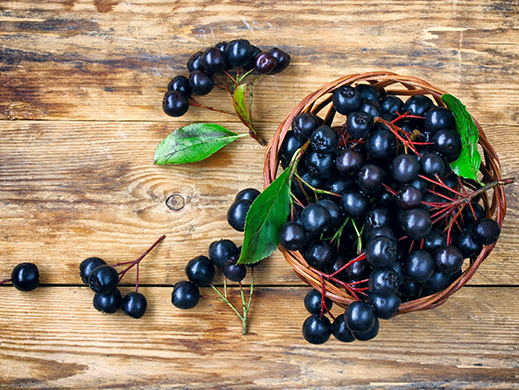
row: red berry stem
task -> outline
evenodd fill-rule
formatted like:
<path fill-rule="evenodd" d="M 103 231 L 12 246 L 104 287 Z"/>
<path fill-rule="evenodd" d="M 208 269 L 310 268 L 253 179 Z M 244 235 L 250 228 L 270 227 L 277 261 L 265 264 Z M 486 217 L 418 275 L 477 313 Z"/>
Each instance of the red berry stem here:
<path fill-rule="evenodd" d="M 321 283 L 321 306 L 320 317 L 322 318 L 324 314 L 324 310 L 325 311 L 330 315 L 333 320 L 335 320 L 335 318 L 326 304 L 325 291 L 324 283 L 324 279 L 323 275 L 320 275 Z"/>
<path fill-rule="evenodd" d="M 165 235 L 162 235 L 159 239 L 152 244 L 144 253 L 135 260 L 134 261 L 126 262 L 122 262 L 112 265 L 114 268 L 121 265 L 125 265 L 129 264 L 129 266 L 123 270 L 119 272 L 118 271 L 119 277 L 119 282 L 120 282 L 126 273 L 132 268 L 136 265 L 137 265 L 136 285 L 136 292 L 138 288 L 139 276 L 139 264 L 144 258 L 148 254 L 165 238 Z"/>
<path fill-rule="evenodd" d="M 0 280 L 0 285 L 1 285 L 3 284 L 11 281 L 11 278 L 6 278 L 8 279 L 5 279 L 1 281 Z"/>
<path fill-rule="evenodd" d="M 238 115 L 234 112 L 231 112 L 224 110 L 219 109 L 204 105 L 198 102 L 198 101 L 191 97 L 190 99 L 191 101 L 190 105 L 197 107 L 208 109 L 208 110 L 222 113 L 235 116 Z"/>

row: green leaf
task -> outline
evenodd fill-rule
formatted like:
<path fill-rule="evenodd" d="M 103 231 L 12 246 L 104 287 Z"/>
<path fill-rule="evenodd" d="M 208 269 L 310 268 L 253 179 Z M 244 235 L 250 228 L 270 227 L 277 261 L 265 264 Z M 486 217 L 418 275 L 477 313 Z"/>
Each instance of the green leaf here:
<path fill-rule="evenodd" d="M 191 163 L 200 161 L 210 156 L 236 139 L 248 135 L 234 133 L 217 124 L 202 124 L 198 123 L 185 126 L 169 134 L 158 146 L 155 152 L 154 159 L 154 163 L 158 165 Z"/>
<path fill-rule="evenodd" d="M 242 248 L 238 264 L 253 264 L 269 256 L 275 251 L 279 244 L 279 231 L 287 220 L 289 212 L 290 196 L 290 180 L 291 182 L 293 164 L 292 164 L 262 192 L 251 205 L 246 217 L 244 236 Z"/>
<path fill-rule="evenodd" d="M 451 169 L 459 176 L 465 178 L 475 180 L 481 184 L 478 174 L 481 162 L 481 156 L 477 148 L 479 137 L 479 131 L 473 119 L 459 99 L 449 94 L 443 94 L 442 100 L 453 114 L 455 119 L 457 131 L 460 135 L 462 143 L 462 149 L 459 158 L 455 161 L 450 163 Z"/>
<path fill-rule="evenodd" d="M 246 126 L 250 129 L 254 129 L 248 108 L 247 107 L 245 101 L 247 86 L 247 84 L 240 84 L 235 88 L 233 95 L 233 103 L 235 111 L 242 122 Z"/>

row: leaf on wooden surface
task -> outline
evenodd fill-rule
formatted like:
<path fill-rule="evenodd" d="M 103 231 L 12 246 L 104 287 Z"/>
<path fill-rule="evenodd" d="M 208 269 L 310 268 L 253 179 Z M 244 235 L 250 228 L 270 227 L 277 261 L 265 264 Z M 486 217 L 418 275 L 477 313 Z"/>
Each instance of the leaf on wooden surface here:
<path fill-rule="evenodd" d="M 450 163 L 451 169 L 459 176 L 469 179 L 475 180 L 481 184 L 478 174 L 481 162 L 481 156 L 477 148 L 479 137 L 479 131 L 473 119 L 459 99 L 449 94 L 443 94 L 442 100 L 453 114 L 455 119 L 457 130 L 461 138 L 462 146 L 461 154 L 458 159 Z"/>
<path fill-rule="evenodd" d="M 158 146 L 155 152 L 154 159 L 154 163 L 158 165 L 191 163 L 200 161 L 210 156 L 225 146 L 237 139 L 248 134 L 237 134 L 228 130 L 217 124 L 206 124 L 199 123 L 188 125 L 174 131 L 165 138 Z"/>
<path fill-rule="evenodd" d="M 292 164 L 284 170 L 284 172 L 269 185 L 256 199 L 251 206 L 246 217 L 243 245 L 238 264 L 252 264 L 258 262 L 272 254 L 279 245 L 279 231 L 287 220 L 289 212 L 290 196 L 290 185 L 292 174 Z"/>

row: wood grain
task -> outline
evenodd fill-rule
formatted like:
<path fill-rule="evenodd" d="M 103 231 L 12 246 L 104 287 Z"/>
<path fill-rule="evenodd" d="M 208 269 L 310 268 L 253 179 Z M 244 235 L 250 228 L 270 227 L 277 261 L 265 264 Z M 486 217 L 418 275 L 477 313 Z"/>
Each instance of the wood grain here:
<path fill-rule="evenodd" d="M 504 177 L 518 177 L 519 123 L 519 2 L 491 0 L 455 1 L 272 1 L 143 0 L 128 2 L 113 0 L 13 0 L 0 2 L 0 280 L 8 276 L 15 264 L 32 260 L 40 267 L 42 287 L 30 293 L 20 293 L 8 284 L 0 286 L 0 389 L 267 389 L 519 389 L 517 287 L 519 283 L 518 192 L 516 183 L 506 188 L 508 211 L 498 245 L 467 286 L 434 311 L 408 314 L 383 322 L 379 336 L 371 342 L 342 344 L 333 339 L 320 347 L 304 342 L 300 328 L 306 316 L 302 302 L 307 289 L 278 252 L 255 270 L 256 287 L 247 336 L 240 335 L 240 322 L 229 308 L 216 299 L 204 299 L 194 310 L 180 311 L 170 304 L 172 285 L 184 277 L 185 263 L 197 255 L 206 254 L 210 242 L 221 238 L 242 239 L 225 221 L 226 211 L 238 191 L 246 187 L 262 188 L 263 148 L 250 138 L 241 138 L 204 162 L 176 167 L 160 167 L 152 164 L 154 148 L 170 132 L 191 122 L 218 122 L 234 132 L 246 131 L 235 117 L 192 107 L 183 118 L 167 118 L 160 107 L 168 81 L 177 74 L 186 74 L 185 63 L 191 54 L 222 41 L 243 37 L 263 48 L 280 47 L 292 55 L 292 65 L 282 74 L 264 77 L 254 88 L 254 117 L 259 132 L 269 140 L 280 122 L 301 99 L 322 85 L 350 73 L 384 70 L 422 78 L 460 98 L 481 125 L 500 158 Z M 141 263 L 140 284 L 150 306 L 144 318 L 134 321 L 121 313 L 103 316 L 92 307 L 92 292 L 79 281 L 78 265 L 86 256 L 101 256 L 110 263 L 135 259 L 163 233 L 167 238 Z M 217 90 L 199 99 L 206 105 L 232 110 L 228 92 Z M 132 291 L 136 271 L 130 271 L 123 281 L 122 292 Z M 234 286 L 230 298 L 240 303 Z M 215 297 L 211 288 L 202 294 Z"/>
<path fill-rule="evenodd" d="M 333 339 L 321 346 L 308 344 L 302 339 L 300 327 L 307 315 L 302 303 L 307 288 L 264 288 L 256 291 L 248 336 L 240 335 L 240 321 L 224 303 L 207 299 L 190 311 L 180 311 L 170 304 L 170 288 L 141 288 L 148 298 L 149 310 L 142 320 L 131 319 L 123 314 L 106 315 L 96 312 L 91 305 L 92 293 L 86 288 L 64 287 L 44 287 L 26 295 L 8 288 L 1 288 L 4 314 L 0 319 L 2 364 L 0 368 L 1 388 L 151 388 L 155 389 L 176 388 L 202 389 L 243 388 L 249 389 L 324 388 L 368 389 L 437 388 L 465 389 L 470 388 L 516 389 L 519 372 L 519 359 L 516 348 L 519 341 L 519 317 L 516 310 L 508 303 L 516 294 L 515 288 L 466 288 L 438 309 L 420 313 L 407 314 L 382 323 L 377 339 L 367 342 L 341 343 Z M 236 291 L 231 291 L 231 298 L 237 299 Z"/>

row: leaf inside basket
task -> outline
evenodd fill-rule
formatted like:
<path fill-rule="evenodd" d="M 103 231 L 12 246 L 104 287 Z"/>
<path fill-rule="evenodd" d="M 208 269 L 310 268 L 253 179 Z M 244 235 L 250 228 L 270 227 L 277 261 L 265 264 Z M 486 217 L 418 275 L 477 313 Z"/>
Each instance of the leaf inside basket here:
<path fill-rule="evenodd" d="M 442 95 L 442 101 L 446 104 L 448 109 L 453 113 L 455 120 L 457 130 L 461 137 L 462 147 L 461 153 L 458 159 L 450 163 L 451 168 L 457 175 L 465 178 L 474 180 L 481 183 L 478 174 L 481 162 L 481 156 L 477 148 L 479 137 L 479 131 L 473 119 L 459 99 L 449 94 Z"/>

